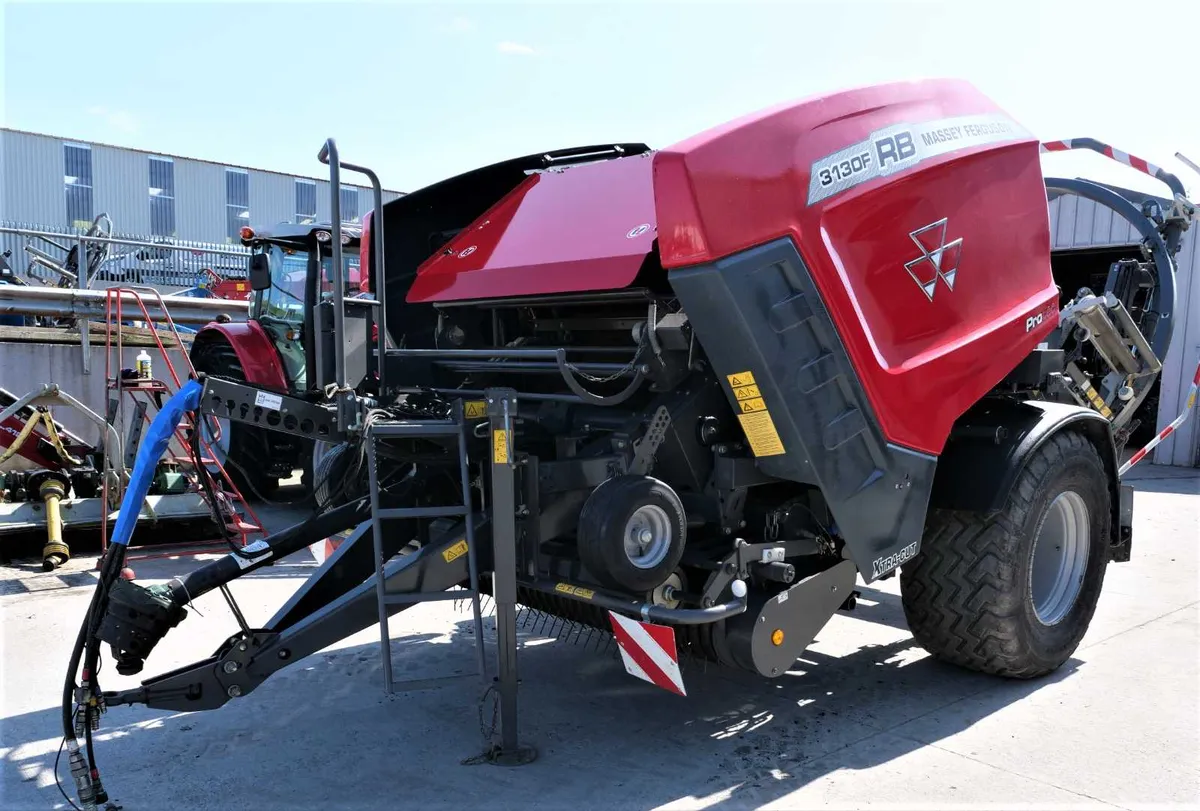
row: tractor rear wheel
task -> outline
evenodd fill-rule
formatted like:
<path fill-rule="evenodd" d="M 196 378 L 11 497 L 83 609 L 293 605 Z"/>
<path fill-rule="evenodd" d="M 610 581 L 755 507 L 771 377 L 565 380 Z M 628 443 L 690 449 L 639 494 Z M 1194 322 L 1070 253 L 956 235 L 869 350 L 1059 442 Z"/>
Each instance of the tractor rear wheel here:
<path fill-rule="evenodd" d="M 248 499 L 270 499 L 278 489 L 279 479 L 266 473 L 270 468 L 270 447 L 264 432 L 244 423 L 233 422 L 223 418 L 217 418 L 220 435 L 215 443 L 206 431 L 204 438 L 210 442 L 212 454 L 225 470 L 243 496 Z M 197 372 L 241 383 L 247 382 L 244 370 L 232 347 L 223 340 L 205 342 L 193 350 L 192 363 Z"/>
<path fill-rule="evenodd" d="M 1087 630 L 1095 610 L 1105 573 L 1110 531 L 1110 495 L 1106 467 L 1094 445 L 1078 432 L 1067 430 L 1055 435 L 1025 461 L 1004 507 L 993 515 L 931 509 L 919 554 L 902 568 L 900 579 L 904 612 L 916 641 L 936 658 L 971 670 L 1012 678 L 1036 678 L 1054 671 L 1073 654 Z"/>

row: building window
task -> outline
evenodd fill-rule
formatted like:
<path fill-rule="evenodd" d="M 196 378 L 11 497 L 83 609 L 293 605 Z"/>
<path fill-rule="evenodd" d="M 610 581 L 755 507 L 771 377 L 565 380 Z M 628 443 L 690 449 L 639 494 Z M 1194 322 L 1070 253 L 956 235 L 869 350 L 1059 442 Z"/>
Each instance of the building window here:
<path fill-rule="evenodd" d="M 250 216 L 249 207 L 249 175 L 245 170 L 235 169 L 225 169 L 226 189 L 227 239 L 231 242 L 240 242 L 240 228 L 249 225 Z"/>
<path fill-rule="evenodd" d="M 345 224 L 357 223 L 359 221 L 358 206 L 359 194 L 357 188 L 342 188 L 340 191 L 341 222 Z"/>
<path fill-rule="evenodd" d="M 85 229 L 91 225 L 93 218 L 92 154 L 89 146 L 64 142 L 64 180 L 67 221 L 70 226 Z"/>
<path fill-rule="evenodd" d="M 175 206 L 173 162 L 170 158 L 150 157 L 149 162 L 149 195 L 151 232 L 153 236 L 166 237 L 175 237 Z"/>
<path fill-rule="evenodd" d="M 299 224 L 310 224 L 315 223 L 317 210 L 317 189 L 315 181 L 298 179 L 295 182 L 295 221 Z"/>

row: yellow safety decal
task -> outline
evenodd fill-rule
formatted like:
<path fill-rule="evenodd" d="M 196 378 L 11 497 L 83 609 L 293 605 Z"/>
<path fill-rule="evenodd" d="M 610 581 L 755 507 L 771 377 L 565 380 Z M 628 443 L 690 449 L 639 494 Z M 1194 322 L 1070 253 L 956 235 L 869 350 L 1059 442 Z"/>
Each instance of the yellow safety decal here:
<path fill-rule="evenodd" d="M 509 440 L 508 433 L 502 429 L 493 431 L 493 464 L 507 464 L 509 461 Z"/>
<path fill-rule="evenodd" d="M 466 401 L 464 404 L 464 416 L 468 419 L 474 419 L 486 417 L 486 405 L 485 401 L 479 400 L 477 401 Z"/>
<path fill-rule="evenodd" d="M 465 539 L 460 539 L 457 543 L 442 552 L 442 556 L 448 564 L 468 553 L 468 546 Z"/>
<path fill-rule="evenodd" d="M 739 406 L 742 413 L 750 413 L 762 411 L 766 411 L 765 401 L 761 398 L 755 398 L 739 402 Z"/>
<path fill-rule="evenodd" d="M 555 585 L 555 590 L 561 593 L 573 595 L 581 598 L 587 600 L 593 599 L 595 592 L 591 590 L 565 583 L 559 583 Z"/>
<path fill-rule="evenodd" d="M 1106 419 L 1112 418 L 1112 412 L 1095 390 L 1090 384 L 1084 383 L 1083 386 L 1085 392 L 1091 402 Z"/>
<path fill-rule="evenodd" d="M 753 452 L 756 457 L 780 455 L 786 452 L 768 411 L 762 410 L 749 413 L 738 414 L 738 418 Z"/>
<path fill-rule="evenodd" d="M 741 401 L 761 397 L 761 393 L 757 385 L 749 385 L 732 389 L 736 400 Z"/>
<path fill-rule="evenodd" d="M 749 371 L 727 375 L 728 380 L 731 388 L 737 388 L 745 386 L 751 386 L 756 384 L 753 374 Z"/>

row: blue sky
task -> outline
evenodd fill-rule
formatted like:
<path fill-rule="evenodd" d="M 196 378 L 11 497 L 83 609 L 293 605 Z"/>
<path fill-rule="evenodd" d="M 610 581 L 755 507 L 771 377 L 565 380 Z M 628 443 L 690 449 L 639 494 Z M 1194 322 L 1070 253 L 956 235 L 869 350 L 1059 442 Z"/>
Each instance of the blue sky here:
<path fill-rule="evenodd" d="M 343 3 L 3 2 L 2 118 L 4 126 L 306 175 L 323 174 L 314 156 L 325 137 L 335 136 L 345 159 L 374 166 L 387 187 L 407 191 L 477 165 L 538 150 L 614 140 L 638 140 L 660 147 L 744 113 L 785 100 L 862 84 L 927 76 L 956 76 L 970 80 L 1044 140 L 1088 134 L 1176 171 L 1190 191 L 1200 189 L 1200 178 L 1173 159 L 1177 149 L 1200 163 L 1200 114 L 1192 97 L 1200 3 L 1004 2 L 716 2 Z M 1047 172 L 1089 175 L 1160 194 L 1165 188 L 1095 156 L 1047 157 Z"/>

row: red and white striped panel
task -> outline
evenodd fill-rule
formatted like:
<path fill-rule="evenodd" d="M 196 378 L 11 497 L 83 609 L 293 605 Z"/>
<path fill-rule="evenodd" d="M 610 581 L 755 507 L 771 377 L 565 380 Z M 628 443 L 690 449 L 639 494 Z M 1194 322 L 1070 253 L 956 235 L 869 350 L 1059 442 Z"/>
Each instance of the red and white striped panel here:
<path fill-rule="evenodd" d="M 1178 416 L 1144 447 L 1135 453 L 1119 470 L 1119 475 L 1123 475 L 1146 456 L 1185 421 L 1191 412 L 1196 402 L 1197 392 L 1200 387 L 1200 364 L 1198 364 L 1186 401 L 1184 409 Z"/>
<path fill-rule="evenodd" d="M 346 533 L 340 533 L 313 544 L 309 547 L 317 564 L 322 565 L 344 542 L 346 537 Z"/>
<path fill-rule="evenodd" d="M 610 620 L 625 668 L 631 675 L 679 695 L 687 696 L 679 667 L 674 631 L 669 627 L 637 621 L 609 611 Z"/>
<path fill-rule="evenodd" d="M 1078 138 L 1064 140 L 1041 142 L 1040 152 L 1059 152 L 1080 149 L 1089 149 L 1166 183 L 1174 192 L 1182 194 L 1184 190 L 1176 177 L 1159 166 L 1091 138 Z"/>

